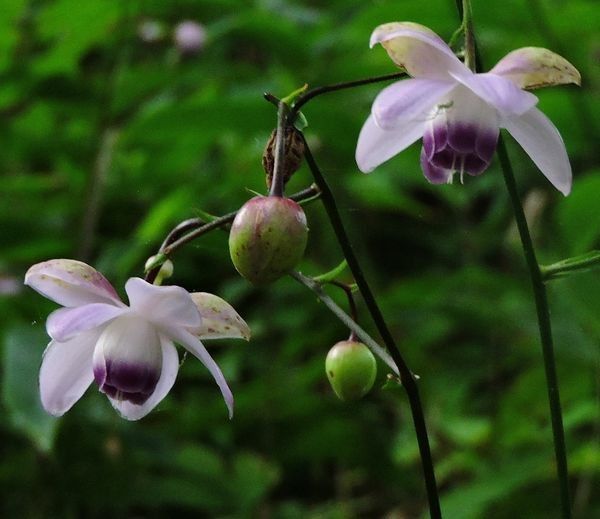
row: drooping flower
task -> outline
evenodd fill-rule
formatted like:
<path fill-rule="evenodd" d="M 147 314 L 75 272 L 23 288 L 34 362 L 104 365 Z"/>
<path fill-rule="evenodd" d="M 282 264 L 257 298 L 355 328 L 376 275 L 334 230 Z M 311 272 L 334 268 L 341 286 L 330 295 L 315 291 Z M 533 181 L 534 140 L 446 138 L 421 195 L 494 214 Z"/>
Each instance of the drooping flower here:
<path fill-rule="evenodd" d="M 422 137 L 421 165 L 425 176 L 432 184 L 451 182 L 454 171 L 478 176 L 488 167 L 495 151 L 500 127 L 508 130 L 550 182 L 566 196 L 570 191 L 572 179 L 571 168 L 563 140 L 553 123 L 535 106 L 539 98 L 523 89 L 570 83 L 580 84 L 580 73 L 566 60 L 546 49 L 530 47 L 518 49 L 508 54 L 488 73 L 474 73 L 465 66 L 439 36 L 426 27 L 410 22 L 381 24 L 371 35 L 370 46 L 381 43 L 393 61 L 413 77 L 395 83 L 382 90 L 373 103 L 371 114 L 361 130 L 356 151 L 357 164 L 363 172 L 369 172 L 403 150 Z"/>
<path fill-rule="evenodd" d="M 125 286 L 129 301 L 129 307 L 120 300 L 115 290 L 103 275 L 87 264 L 70 259 L 58 259 L 35 264 L 26 273 L 25 284 L 64 307 L 50 314 L 45 324 L 51 340 L 44 353 L 39 379 L 41 399 L 44 408 L 52 415 L 59 416 L 68 411 L 94 381 L 123 417 L 130 420 L 137 420 L 149 413 L 167 394 L 175 382 L 179 367 L 179 358 L 173 342 L 180 344 L 205 365 L 219 386 L 231 417 L 233 410 L 233 396 L 219 368 L 199 339 L 204 338 L 249 338 L 250 331 L 246 323 L 228 303 L 215 295 L 204 293 L 189 293 L 181 287 L 153 285 L 139 278 L 130 278 Z"/>

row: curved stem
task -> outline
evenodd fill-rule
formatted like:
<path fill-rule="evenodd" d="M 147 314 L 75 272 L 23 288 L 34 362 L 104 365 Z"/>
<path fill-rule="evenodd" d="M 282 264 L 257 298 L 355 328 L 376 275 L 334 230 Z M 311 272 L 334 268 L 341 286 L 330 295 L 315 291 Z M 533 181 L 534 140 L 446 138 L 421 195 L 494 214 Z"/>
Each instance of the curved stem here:
<path fill-rule="evenodd" d="M 351 317 L 354 322 L 358 323 L 358 312 L 355 300 L 352 292 L 352 288 L 347 284 L 336 280 L 331 281 L 327 282 L 343 290 L 346 295 L 348 302 Z M 348 340 L 352 341 L 356 340 L 356 335 L 355 331 L 351 328 L 351 334 Z"/>
<path fill-rule="evenodd" d="M 198 218 L 189 219 L 182 222 L 169 232 L 162 244 L 157 254 L 165 258 L 169 256 L 182 246 L 203 235 L 215 229 L 224 227 L 234 221 L 238 211 L 234 211 L 208 222 Z M 314 184 L 309 187 L 289 197 L 296 202 L 307 201 L 312 201 L 320 196 L 320 189 Z M 154 281 L 160 269 L 160 264 L 149 270 L 145 276 L 145 280 L 150 283 Z"/>
<path fill-rule="evenodd" d="M 356 336 L 376 354 L 397 375 L 399 374 L 398 369 L 394 361 L 388 353 L 349 315 L 344 312 L 324 291 L 321 284 L 299 272 L 290 272 L 290 276 L 314 292 L 317 296 L 327 307 L 331 311 L 339 318 L 342 323 L 350 329 L 352 334 Z"/>
<path fill-rule="evenodd" d="M 397 72 L 395 73 L 379 76 L 352 81 L 322 86 L 314 88 L 299 96 L 290 111 L 288 116 L 288 120 L 291 124 L 304 104 L 312 99 L 322 94 L 341 90 L 374 83 L 387 81 L 400 78 L 406 76 L 406 72 Z"/>
<path fill-rule="evenodd" d="M 418 443 L 428 498 L 431 518 L 441 518 L 441 512 L 431 452 L 425 420 L 416 379 L 403 358 L 394 340 L 357 259 L 344 227 L 332 192 L 317 165 L 303 134 L 301 134 L 305 147 L 305 157 L 316 182 L 322 193 L 322 200 L 339 243 L 370 314 L 383 340 L 390 355 L 396 364 L 408 398 Z"/>
<path fill-rule="evenodd" d="M 475 48 L 475 44 L 473 28 L 472 13 L 470 2 L 470 0 L 462 0 L 462 8 L 463 12 L 462 17 L 462 25 L 464 29 L 465 43 L 465 52 L 464 63 L 470 70 L 475 71 L 476 67 Z"/>
<path fill-rule="evenodd" d="M 533 289 L 543 356 L 551 418 L 554 446 L 560 490 L 562 517 L 566 519 L 571 517 L 570 492 L 569 488 L 566 449 L 558 382 L 556 370 L 550 317 L 546 291 L 541 271 L 536 256 L 523 209 L 518 194 L 515 180 L 511 165 L 502 136 L 500 136 L 497 151 L 506 186 L 509 193 Z"/>

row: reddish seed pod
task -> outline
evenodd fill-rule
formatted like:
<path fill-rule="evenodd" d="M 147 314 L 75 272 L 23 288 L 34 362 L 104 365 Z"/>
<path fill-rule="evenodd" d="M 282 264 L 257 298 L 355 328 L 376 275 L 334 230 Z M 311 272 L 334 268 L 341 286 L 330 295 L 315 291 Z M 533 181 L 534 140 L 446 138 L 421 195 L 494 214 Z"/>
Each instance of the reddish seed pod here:
<path fill-rule="evenodd" d="M 230 256 L 235 267 L 240 274 L 254 284 L 261 285 L 274 281 L 295 267 L 303 256 L 308 237 L 308 229 L 304 212 L 298 204 L 290 199 L 272 196 L 266 197 L 259 196 L 248 201 L 239 211 L 232 224 L 229 239 Z"/>

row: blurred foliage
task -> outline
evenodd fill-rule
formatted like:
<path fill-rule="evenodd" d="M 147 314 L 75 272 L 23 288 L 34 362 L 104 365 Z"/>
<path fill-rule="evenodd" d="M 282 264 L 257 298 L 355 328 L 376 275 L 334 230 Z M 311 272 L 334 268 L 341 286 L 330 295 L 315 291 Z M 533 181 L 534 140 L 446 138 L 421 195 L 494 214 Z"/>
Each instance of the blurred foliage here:
<path fill-rule="evenodd" d="M 138 275 L 171 226 L 204 210 L 219 215 L 240 206 L 252 190 L 265 192 L 260 157 L 275 120 L 274 108 L 261 99 L 265 90 L 283 96 L 306 82 L 317 85 L 388 73 L 394 69 L 382 49 L 368 50 L 369 33 L 379 23 L 396 20 L 417 20 L 448 39 L 458 24 L 453 1 L 416 2 L 408 0 L 180 0 L 176 2 L 95 0 L 3 0 L 0 19 L 0 329 L 3 419 L 0 426 L 0 514 L 4 517 L 269 517 L 284 518 L 419 517 L 427 511 L 418 454 L 406 399 L 400 391 L 376 389 L 357 404 L 341 404 L 329 389 L 324 372 L 325 352 L 348 333 L 302 288 L 287 278 L 258 291 L 237 276 L 228 258 L 225 233 L 212 233 L 175 256 L 174 284 L 225 296 L 247 320 L 255 333 L 249 345 L 225 342 L 211 348 L 236 393 L 236 417 L 229 422 L 218 391 L 199 362 L 186 361 L 173 391 L 155 412 L 138 424 L 120 420 L 104 397 L 92 389 L 62 420 L 47 418 L 37 402 L 36 374 L 46 339 L 42 323 L 55 306 L 20 285 L 27 266 L 52 257 L 76 257 L 92 263 L 120 287 L 128 277 Z M 416 145 L 369 176 L 360 175 L 353 161 L 356 138 L 380 85 L 322 96 L 306 106 L 307 137 L 338 198 L 341 211 L 387 318 L 413 370 L 419 374 L 445 514 L 449 518 L 554 517 L 558 508 L 547 399 L 533 301 L 498 164 L 481 177 L 444 187 L 428 185 L 419 170 Z M 584 86 L 538 91 L 540 106 L 562 131 L 575 171 L 573 194 L 565 199 L 555 192 L 517 145 L 509 148 L 542 264 L 600 247 L 598 132 L 600 105 L 600 11 L 596 0 L 472 0 L 477 34 L 487 67 L 515 47 L 534 45 L 558 50 L 581 70 Z M 600 278 L 588 272 L 549 284 L 576 517 L 600 517 Z M 339 263 L 341 256 L 322 208 L 316 202 L 307 209 L 312 234 L 302 270 L 318 275 Z M 175 25 L 186 18 L 201 23 L 207 31 L 206 45 L 196 54 L 178 52 L 173 39 Z M 290 181 L 290 193 L 311 184 L 306 166 Z M 381 366 L 377 388 L 385 383 L 385 370 Z M 362 307 L 363 326 L 374 331 Z"/>

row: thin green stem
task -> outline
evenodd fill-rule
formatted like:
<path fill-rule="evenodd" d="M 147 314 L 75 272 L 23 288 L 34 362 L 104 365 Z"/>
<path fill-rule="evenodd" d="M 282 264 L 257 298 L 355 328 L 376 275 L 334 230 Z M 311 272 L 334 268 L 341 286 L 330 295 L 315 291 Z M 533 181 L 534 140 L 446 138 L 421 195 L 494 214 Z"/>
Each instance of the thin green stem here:
<path fill-rule="evenodd" d="M 234 211 L 208 222 L 198 218 L 189 219 L 182 222 L 172 229 L 164 240 L 157 254 L 161 258 L 165 259 L 182 246 L 211 231 L 225 226 L 234 221 L 238 211 Z M 309 187 L 288 197 L 296 202 L 311 201 L 319 197 L 320 193 L 319 187 L 314 184 Z M 160 268 L 160 264 L 147 271 L 145 276 L 145 280 L 151 283 L 155 280 Z"/>
<path fill-rule="evenodd" d="M 563 260 L 550 265 L 544 266 L 540 265 L 543 280 L 548 281 L 564 277 L 576 273 L 588 272 L 589 270 L 600 268 L 600 250 L 596 250 L 574 257 Z"/>
<path fill-rule="evenodd" d="M 556 370 L 550 317 L 546 291 L 541 271 L 536 258 L 535 252 L 525 216 L 519 197 L 511 163 L 502 136 L 500 136 L 497 151 L 506 186 L 511 200 L 518 230 L 530 276 L 534 295 L 543 356 L 550 410 L 561 502 L 562 517 L 566 519 L 571 518 L 571 507 L 566 449 L 558 382 Z"/>
<path fill-rule="evenodd" d="M 348 302 L 350 313 L 350 315 L 354 322 L 358 323 L 358 312 L 356 304 L 351 286 L 345 283 L 331 279 L 328 283 L 339 288 L 345 292 Z M 351 334 L 348 340 L 352 341 L 356 340 L 356 334 L 354 330 L 351 330 Z"/>
<path fill-rule="evenodd" d="M 561 510 L 563 519 L 570 519 L 572 514 L 568 476 L 568 470 L 564 430 L 557 374 L 556 369 L 550 317 L 546 291 L 541 270 L 536 257 L 530 233 L 518 193 L 515 179 L 510 161 L 502 135 L 499 136 L 497 151 L 505 182 L 511 201 L 516 222 L 531 280 L 533 290 L 542 349 L 550 411 L 556 464 L 560 493 Z M 472 33 L 472 40 L 478 69 L 482 65 L 475 38 Z M 461 0 L 456 0 L 456 6 L 460 18 L 464 20 L 464 10 Z"/>
<path fill-rule="evenodd" d="M 422 405 L 416 379 L 403 358 L 394 340 L 368 283 L 364 275 L 344 227 L 333 195 L 312 154 L 303 134 L 301 134 L 305 144 L 305 157 L 316 182 L 322 193 L 322 200 L 341 248 L 371 316 L 383 340 L 390 355 L 396 364 L 408 398 L 418 443 L 428 498 L 431 518 L 441 518 L 441 512 L 433 463 Z"/>
<path fill-rule="evenodd" d="M 462 26 L 464 29 L 465 42 L 464 55 L 464 63 L 470 70 L 475 71 L 476 65 L 476 55 L 471 6 L 470 4 L 470 0 L 462 0 Z"/>
<path fill-rule="evenodd" d="M 395 73 L 352 81 L 317 87 L 306 92 L 299 96 L 291 109 L 287 120 L 292 124 L 296 116 L 302 107 L 310 100 L 320 95 L 327 93 L 356 87 L 364 85 L 387 81 L 394 79 L 398 79 L 406 76 L 406 72 L 397 72 Z"/>
<path fill-rule="evenodd" d="M 285 143 L 286 117 L 288 110 L 287 106 L 284 101 L 279 101 L 278 105 L 276 134 L 274 156 L 273 174 L 270 192 L 270 196 L 282 197 L 284 192 L 284 173 L 285 151 Z"/>
<path fill-rule="evenodd" d="M 394 361 L 388 353 L 363 329 L 358 324 L 353 318 L 342 310 L 324 291 L 321 284 L 310 278 L 298 272 L 290 272 L 290 276 L 314 292 L 317 296 L 338 319 L 346 326 L 350 329 L 352 334 L 356 336 L 390 367 L 395 374 L 398 375 L 398 370 Z"/>

